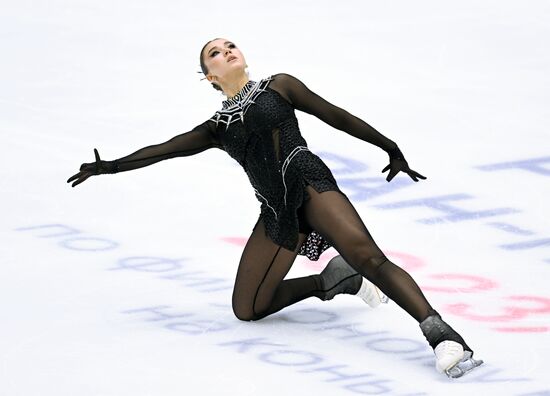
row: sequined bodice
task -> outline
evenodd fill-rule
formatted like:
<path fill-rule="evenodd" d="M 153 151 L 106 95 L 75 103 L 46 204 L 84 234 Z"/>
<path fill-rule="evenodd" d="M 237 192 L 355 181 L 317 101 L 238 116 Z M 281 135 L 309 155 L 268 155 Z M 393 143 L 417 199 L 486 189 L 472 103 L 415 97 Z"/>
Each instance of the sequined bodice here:
<path fill-rule="evenodd" d="M 270 77 L 257 82 L 250 82 L 232 99 L 223 102 L 223 107 L 210 119 L 217 122 L 218 138 L 224 150 L 236 160 L 245 170 L 249 178 L 259 200 L 271 208 L 277 217 L 282 205 L 285 204 L 289 180 L 296 176 L 297 169 L 293 165 L 293 159 L 299 157 L 299 152 L 307 151 L 307 143 L 300 133 L 298 122 L 291 104 L 286 101 L 278 92 L 268 87 Z"/>

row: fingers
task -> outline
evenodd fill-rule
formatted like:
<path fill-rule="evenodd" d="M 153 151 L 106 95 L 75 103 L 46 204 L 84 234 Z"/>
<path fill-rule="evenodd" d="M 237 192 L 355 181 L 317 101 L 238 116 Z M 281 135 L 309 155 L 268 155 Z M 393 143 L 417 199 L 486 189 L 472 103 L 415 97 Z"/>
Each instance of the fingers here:
<path fill-rule="evenodd" d="M 413 171 L 417 177 L 421 178 L 422 179 L 426 179 L 428 178 L 424 176 L 414 171 Z"/>
<path fill-rule="evenodd" d="M 386 167 L 385 166 L 381 172 L 382 173 L 386 172 L 389 169 L 391 169 L 386 179 L 388 182 L 398 173 L 398 169 L 397 172 L 395 169 L 391 168 L 392 163 L 390 159 L 390 165 L 389 163 Z"/>
<path fill-rule="evenodd" d="M 72 184 L 72 187 L 74 187 L 79 184 L 86 180 L 88 178 L 93 174 L 89 172 L 82 171 L 70 177 L 67 181 L 67 183 L 69 183 L 74 180 L 76 180 L 75 183 Z"/>
<path fill-rule="evenodd" d="M 382 173 L 389 169 L 390 169 L 390 171 L 386 179 L 389 182 L 394 178 L 396 174 L 400 171 L 401 165 L 399 165 L 399 160 L 394 160 L 390 159 L 390 164 L 387 165 L 382 171 Z"/>
<path fill-rule="evenodd" d="M 426 177 L 413 170 L 409 170 L 409 172 L 407 172 L 412 179 L 416 182 L 420 181 L 417 178 L 417 177 L 421 179 L 426 179 Z"/>
<path fill-rule="evenodd" d="M 414 171 L 412 170 L 407 166 L 404 170 L 403 168 L 403 172 L 407 173 L 415 182 L 418 182 L 418 179 L 417 179 Z"/>
<path fill-rule="evenodd" d="M 389 169 L 391 169 L 386 179 L 389 183 L 392 180 L 399 171 L 400 170 L 396 170 L 393 168 L 391 168 L 391 163 L 385 167 L 382 171 L 382 173 L 383 173 Z"/>
<path fill-rule="evenodd" d="M 73 180 L 78 178 L 79 177 L 80 177 L 83 172 L 78 172 L 78 173 L 70 177 L 67 181 L 67 183 L 69 183 Z"/>
<path fill-rule="evenodd" d="M 389 183 L 395 176 L 399 171 L 400 170 L 392 169 L 391 168 L 390 172 L 387 177 L 386 179 Z"/>
<path fill-rule="evenodd" d="M 95 163 L 83 163 L 80 167 L 80 171 L 72 176 L 67 180 L 67 183 L 70 183 L 71 181 L 76 180 L 72 185 L 72 188 L 81 183 L 94 174 L 93 171 L 97 169 L 101 161 L 99 154 L 96 148 L 94 148 Z"/>
<path fill-rule="evenodd" d="M 390 159 L 390 164 L 385 167 L 382 171 L 382 174 L 389 169 L 391 169 L 386 179 L 389 182 L 401 171 L 405 172 L 416 182 L 420 181 L 417 179 L 423 179 L 423 180 L 427 179 L 426 177 L 411 169 L 410 169 L 405 161 L 402 163 L 398 161 L 391 161 Z"/>
<path fill-rule="evenodd" d="M 79 184 L 81 183 L 91 176 L 91 174 L 87 173 L 86 173 L 79 179 L 74 183 L 73 182 L 72 187 L 74 187 Z"/>

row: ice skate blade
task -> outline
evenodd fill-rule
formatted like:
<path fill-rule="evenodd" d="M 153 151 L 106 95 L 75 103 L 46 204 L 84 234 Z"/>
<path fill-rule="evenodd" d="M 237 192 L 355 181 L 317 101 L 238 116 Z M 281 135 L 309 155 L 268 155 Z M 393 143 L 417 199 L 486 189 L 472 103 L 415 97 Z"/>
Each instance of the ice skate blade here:
<path fill-rule="evenodd" d="M 362 298 L 369 306 L 373 308 L 377 307 L 380 303 L 388 303 L 388 297 L 383 294 L 376 286 L 366 279 L 362 277 L 362 283 L 360 288 L 356 295 Z"/>
<path fill-rule="evenodd" d="M 467 373 L 471 371 L 482 364 L 484 360 L 477 360 L 472 357 L 472 353 L 469 351 L 465 351 L 464 356 L 461 360 L 451 367 L 445 370 L 446 375 L 450 378 L 457 378 L 461 377 Z"/>

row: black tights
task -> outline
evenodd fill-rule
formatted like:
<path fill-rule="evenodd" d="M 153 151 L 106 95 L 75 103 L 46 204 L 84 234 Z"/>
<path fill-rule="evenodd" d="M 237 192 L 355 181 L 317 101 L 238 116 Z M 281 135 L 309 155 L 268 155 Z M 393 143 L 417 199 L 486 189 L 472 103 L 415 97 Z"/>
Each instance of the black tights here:
<path fill-rule="evenodd" d="M 405 271 L 387 259 L 376 244 L 353 206 L 346 196 L 336 191 L 317 192 L 308 184 L 307 189 L 310 196 L 301 209 L 308 224 L 326 239 L 351 266 L 374 284 L 384 293 L 419 322 L 435 312 L 412 277 Z M 291 267 L 306 236 L 303 232 L 299 234 L 299 244 L 294 252 L 276 244 L 267 237 L 262 219 L 259 219 L 245 247 L 238 267 L 232 299 L 233 310 L 238 319 L 245 320 L 258 320 L 306 298 L 313 296 L 320 298 L 325 293 L 321 290 L 319 275 L 314 275 L 290 279 L 284 279 Z"/>

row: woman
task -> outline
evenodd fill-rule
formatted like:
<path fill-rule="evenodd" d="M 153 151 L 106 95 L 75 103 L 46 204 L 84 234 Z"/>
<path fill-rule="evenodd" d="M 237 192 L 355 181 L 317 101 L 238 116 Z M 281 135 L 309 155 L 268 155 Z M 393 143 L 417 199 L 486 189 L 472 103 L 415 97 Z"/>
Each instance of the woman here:
<path fill-rule="evenodd" d="M 389 155 L 389 164 L 381 172 L 389 171 L 387 182 L 391 181 L 399 171 L 405 172 L 415 181 L 426 178 L 410 168 L 397 145 L 360 119 L 328 102 L 310 90 L 297 78 L 285 73 L 276 74 L 257 82 L 248 79 L 244 54 L 229 40 L 218 38 L 207 42 L 199 54 L 202 71 L 215 89 L 223 92 L 227 98 L 212 117 L 194 128 L 163 143 L 146 147 L 114 161 L 102 161 L 94 148 L 96 162 L 82 164 L 79 172 L 67 180 L 74 187 L 92 175 L 121 172 L 136 169 L 173 157 L 194 155 L 210 148 L 223 149 L 243 167 L 261 204 L 260 214 L 242 254 L 237 273 L 232 299 L 233 312 L 240 320 L 258 320 L 306 298 L 314 296 L 326 302 L 338 294 L 352 294 L 360 297 L 373 307 L 387 300 L 384 294 L 393 300 L 416 320 L 436 356 L 436 369 L 454 379 L 480 365 L 483 361 L 473 360 L 473 352 L 460 335 L 450 327 L 430 305 L 416 283 L 408 273 L 390 261 L 377 246 L 348 198 L 339 188 L 329 169 L 320 158 L 311 152 L 300 132 L 294 109 L 314 115 L 331 126 L 384 149 Z M 331 245 L 341 254 L 331 260 L 320 274 L 291 279 L 284 279 L 298 254 L 315 261 Z"/>

